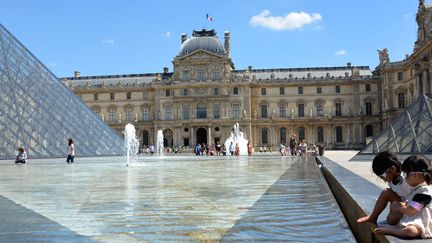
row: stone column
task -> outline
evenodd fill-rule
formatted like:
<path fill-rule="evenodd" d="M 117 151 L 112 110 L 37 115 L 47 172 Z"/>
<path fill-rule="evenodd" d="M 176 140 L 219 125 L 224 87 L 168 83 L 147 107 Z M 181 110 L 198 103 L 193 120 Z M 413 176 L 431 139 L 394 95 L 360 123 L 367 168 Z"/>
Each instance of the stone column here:
<path fill-rule="evenodd" d="M 208 141 L 207 142 L 208 146 L 211 146 L 212 144 L 212 140 L 211 129 L 212 129 L 210 125 L 208 128 Z"/>
<path fill-rule="evenodd" d="M 190 129 L 190 134 L 191 132 L 190 136 L 191 134 L 190 138 L 191 136 L 191 141 L 190 142 L 191 146 L 195 146 L 196 144 L 196 142 L 194 140 L 194 129 L 192 126 Z"/>

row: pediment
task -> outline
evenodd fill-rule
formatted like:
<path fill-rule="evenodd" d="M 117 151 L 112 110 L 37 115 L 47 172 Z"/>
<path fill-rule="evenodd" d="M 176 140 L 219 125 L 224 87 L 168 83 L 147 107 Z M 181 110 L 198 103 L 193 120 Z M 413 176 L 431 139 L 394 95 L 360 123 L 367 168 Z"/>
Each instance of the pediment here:
<path fill-rule="evenodd" d="M 207 51 L 203 50 L 198 50 L 186 55 L 179 58 L 178 59 L 178 60 L 187 61 L 210 61 L 219 60 L 223 59 L 223 56 Z"/>

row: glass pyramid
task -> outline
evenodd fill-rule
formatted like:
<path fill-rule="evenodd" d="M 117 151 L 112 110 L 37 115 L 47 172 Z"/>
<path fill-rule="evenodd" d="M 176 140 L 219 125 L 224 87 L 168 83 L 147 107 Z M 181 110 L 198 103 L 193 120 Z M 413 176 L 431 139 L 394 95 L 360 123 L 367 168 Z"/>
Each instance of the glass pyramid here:
<path fill-rule="evenodd" d="M 406 108 L 405 112 L 401 116 L 397 118 L 386 128 L 368 144 L 366 146 L 359 154 L 375 154 L 381 151 L 389 151 L 404 154 L 414 154 L 418 153 L 425 154 L 432 154 L 432 99 L 426 95 L 422 95 L 410 106 Z"/>
<path fill-rule="evenodd" d="M 13 158 L 19 146 L 24 146 L 29 158 L 60 157 L 65 157 L 67 153 L 67 139 L 72 138 L 75 144 L 77 156 L 122 155 L 124 144 L 122 138 L 113 130 L 109 127 L 76 96 L 49 70 L 18 41 L 13 35 L 0 24 L 0 159 L 6 159 Z"/>

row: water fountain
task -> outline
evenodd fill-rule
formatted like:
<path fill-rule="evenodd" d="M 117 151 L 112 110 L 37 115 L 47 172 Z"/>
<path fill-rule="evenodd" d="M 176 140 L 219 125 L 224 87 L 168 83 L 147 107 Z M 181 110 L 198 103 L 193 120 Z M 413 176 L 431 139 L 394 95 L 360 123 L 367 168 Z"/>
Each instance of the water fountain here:
<path fill-rule="evenodd" d="M 132 162 L 137 162 L 137 156 L 139 149 L 139 142 L 137 138 L 136 137 L 136 131 L 134 125 L 128 123 L 125 127 L 124 133 L 125 139 L 124 138 L 125 143 L 126 161 L 126 166 L 127 166 Z"/>
<path fill-rule="evenodd" d="M 240 128 L 238 123 L 237 122 L 234 126 L 234 130 L 231 134 L 231 135 L 225 142 L 225 146 L 227 150 L 228 151 L 229 151 L 229 147 L 232 141 L 234 147 L 235 145 L 238 144 L 238 145 L 240 149 L 240 155 L 248 155 L 247 149 L 248 140 L 245 139 L 244 136 L 243 132 L 240 131 Z"/>
<path fill-rule="evenodd" d="M 157 156 L 164 156 L 164 150 L 163 152 L 164 148 L 164 138 L 162 130 L 158 130 L 157 136 L 156 153 Z"/>

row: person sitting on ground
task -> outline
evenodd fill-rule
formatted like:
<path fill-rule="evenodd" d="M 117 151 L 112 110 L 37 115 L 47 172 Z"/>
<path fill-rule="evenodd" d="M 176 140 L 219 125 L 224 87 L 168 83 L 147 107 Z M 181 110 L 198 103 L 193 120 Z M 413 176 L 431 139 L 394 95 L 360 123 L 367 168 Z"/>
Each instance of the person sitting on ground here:
<path fill-rule="evenodd" d="M 27 155 L 23 147 L 19 147 L 18 149 L 18 153 L 15 161 L 16 164 L 21 163 L 26 163 Z"/>
<path fill-rule="evenodd" d="M 388 183 L 389 187 L 383 190 L 376 201 L 374 208 L 371 214 L 358 219 L 356 223 L 363 223 L 367 222 L 372 223 L 377 223 L 378 218 L 381 213 L 386 207 L 388 203 L 405 201 L 411 193 L 412 188 L 407 183 L 401 172 L 402 172 L 402 165 L 396 156 L 396 155 L 388 151 L 384 151 L 377 154 L 374 158 L 372 164 L 372 171 L 381 179 Z M 391 208 L 387 218 L 387 223 L 391 225 L 396 225 L 402 216 L 402 213 L 396 211 Z"/>
<path fill-rule="evenodd" d="M 432 188 L 431 184 L 432 180 L 432 169 L 430 160 L 423 156 L 417 155 L 412 155 L 405 160 L 402 165 L 402 169 L 405 175 L 406 182 L 414 188 L 406 202 L 393 202 L 390 209 L 404 215 L 400 220 L 397 228 L 391 227 L 379 227 L 375 229 L 375 233 L 380 234 L 388 234 L 404 238 L 416 238 L 420 237 L 424 239 L 428 239 L 432 238 Z"/>

